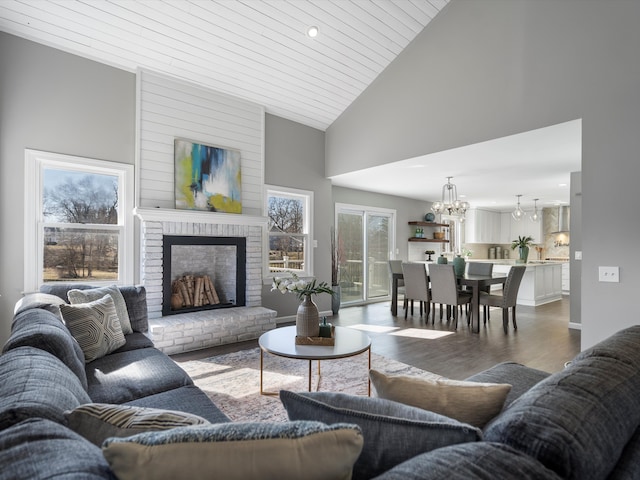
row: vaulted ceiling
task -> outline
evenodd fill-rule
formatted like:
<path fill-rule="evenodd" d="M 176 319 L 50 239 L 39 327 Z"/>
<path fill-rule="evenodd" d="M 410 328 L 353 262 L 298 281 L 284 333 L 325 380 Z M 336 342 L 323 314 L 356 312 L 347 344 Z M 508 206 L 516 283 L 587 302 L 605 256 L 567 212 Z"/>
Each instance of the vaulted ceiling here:
<path fill-rule="evenodd" d="M 329 126 L 447 4 L 449 0 L 38 0 L 1 0 L 0 5 L 0 30 L 133 72 L 140 67 L 167 74 L 264 105 L 267 112 L 323 130 Z M 309 26 L 317 26 L 320 34 L 312 39 L 306 34 Z"/>

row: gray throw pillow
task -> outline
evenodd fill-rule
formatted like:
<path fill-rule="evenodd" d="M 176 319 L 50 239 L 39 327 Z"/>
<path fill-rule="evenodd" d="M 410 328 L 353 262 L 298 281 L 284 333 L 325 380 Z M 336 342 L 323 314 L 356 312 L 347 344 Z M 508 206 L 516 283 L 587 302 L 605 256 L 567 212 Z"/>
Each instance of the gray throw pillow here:
<path fill-rule="evenodd" d="M 193 414 L 177 411 L 121 405 L 93 403 L 78 406 L 74 410 L 65 411 L 65 417 L 67 421 L 67 426 L 99 447 L 108 437 L 128 437 L 143 432 L 166 430 L 178 427 L 209 424 L 204 418 Z"/>
<path fill-rule="evenodd" d="M 357 424 L 362 430 L 364 438 L 364 445 L 362 453 L 354 466 L 353 479 L 370 479 L 390 469 L 396 465 L 418 454 L 453 444 L 478 441 L 482 439 L 482 432 L 478 429 L 438 414 L 383 399 L 327 392 L 296 393 L 282 390 L 280 394 L 280 398 L 288 414 L 290 420 L 314 420 L 330 424 L 343 422 Z"/>
<path fill-rule="evenodd" d="M 59 305 L 67 328 L 78 342 L 84 354 L 86 363 L 106 355 L 121 347 L 126 343 L 115 308 L 113 300 L 108 294 L 102 298 L 86 304 L 68 305 Z"/>
<path fill-rule="evenodd" d="M 284 422 L 280 423 L 228 423 L 177 428 L 161 432 L 148 432 L 125 438 L 110 438 L 103 443 L 103 453 L 119 480 L 137 480 L 141 478 L 151 478 L 155 480 L 186 478 L 193 480 L 219 478 L 227 480 L 263 479 L 294 480 L 323 480 L 327 479 L 350 480 L 353 464 L 361 451 L 363 442 L 362 433 L 356 425 L 340 424 L 330 426 L 317 422 Z"/>
<path fill-rule="evenodd" d="M 107 293 L 113 299 L 116 311 L 122 330 L 124 334 L 131 334 L 133 332 L 128 312 L 125 300 L 117 285 L 110 285 L 112 286 L 88 289 L 73 289 L 68 291 L 67 295 L 71 304 L 78 304 L 91 302 L 101 298 Z"/>

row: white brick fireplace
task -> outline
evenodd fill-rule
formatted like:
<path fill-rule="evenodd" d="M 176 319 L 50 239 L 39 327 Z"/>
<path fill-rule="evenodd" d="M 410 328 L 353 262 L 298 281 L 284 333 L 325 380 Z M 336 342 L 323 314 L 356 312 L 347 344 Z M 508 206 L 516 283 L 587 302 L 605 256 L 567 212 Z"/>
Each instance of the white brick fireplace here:
<path fill-rule="evenodd" d="M 224 344 L 254 339 L 276 326 L 276 311 L 261 307 L 263 234 L 266 227 L 266 218 L 257 216 L 159 209 L 138 208 L 135 212 L 141 222 L 141 283 L 146 287 L 151 337 L 157 347 L 167 354 L 174 354 Z M 244 237 L 246 241 L 246 279 L 245 306 L 162 316 L 163 288 L 163 237 L 166 235 L 221 237 Z"/>

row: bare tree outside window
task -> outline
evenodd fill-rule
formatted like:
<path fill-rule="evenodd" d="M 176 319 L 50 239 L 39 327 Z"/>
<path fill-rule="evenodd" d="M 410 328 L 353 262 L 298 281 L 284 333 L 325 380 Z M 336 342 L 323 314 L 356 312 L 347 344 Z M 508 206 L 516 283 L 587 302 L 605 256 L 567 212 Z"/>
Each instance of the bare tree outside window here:
<path fill-rule="evenodd" d="M 43 204 L 43 215 L 45 222 L 44 234 L 43 281 L 95 279 L 100 280 L 116 280 L 118 276 L 118 232 L 98 226 L 103 225 L 116 225 L 118 221 L 118 178 L 110 175 L 90 174 L 63 170 L 45 169 L 44 175 Z"/>
<path fill-rule="evenodd" d="M 273 194 L 268 196 L 269 258 L 270 271 L 275 272 L 286 270 L 304 270 L 305 247 L 306 243 L 305 220 L 305 203 L 303 199 L 293 196 L 281 196 Z"/>

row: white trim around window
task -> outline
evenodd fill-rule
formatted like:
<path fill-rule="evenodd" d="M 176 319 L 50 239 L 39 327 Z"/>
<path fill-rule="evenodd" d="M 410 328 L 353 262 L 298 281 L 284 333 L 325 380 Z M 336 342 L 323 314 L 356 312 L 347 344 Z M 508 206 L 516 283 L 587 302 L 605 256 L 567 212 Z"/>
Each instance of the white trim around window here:
<path fill-rule="evenodd" d="M 301 277 L 312 277 L 314 273 L 313 264 L 314 251 L 313 246 L 313 223 L 314 195 L 311 191 L 279 186 L 265 185 L 264 191 L 265 193 L 264 201 L 265 217 L 269 218 L 269 198 L 273 196 L 280 197 L 289 198 L 301 201 L 303 206 L 303 232 L 294 236 L 301 236 L 304 240 L 304 256 L 302 265 L 300 269 L 290 268 Z M 271 283 L 274 276 L 286 276 L 284 272 L 280 274 L 271 271 L 270 264 L 270 242 L 269 221 L 265 230 L 264 251 L 264 271 L 263 276 L 265 283 Z"/>
<path fill-rule="evenodd" d="M 37 291 L 43 282 L 44 219 L 43 208 L 43 173 L 45 168 L 49 168 L 114 176 L 118 177 L 118 223 L 111 225 L 86 225 L 87 229 L 99 228 L 118 232 L 118 280 L 105 282 L 90 280 L 92 284 L 110 283 L 127 284 L 133 283 L 134 273 L 134 232 L 133 213 L 134 191 L 134 165 L 27 149 L 25 154 L 24 234 L 25 238 L 24 261 L 24 293 Z"/>

